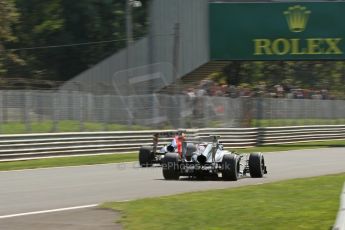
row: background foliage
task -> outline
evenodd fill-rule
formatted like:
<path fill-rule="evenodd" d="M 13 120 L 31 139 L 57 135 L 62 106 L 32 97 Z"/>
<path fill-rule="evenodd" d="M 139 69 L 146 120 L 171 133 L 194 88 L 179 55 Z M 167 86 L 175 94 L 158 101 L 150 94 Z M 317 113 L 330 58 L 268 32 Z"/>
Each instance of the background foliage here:
<path fill-rule="evenodd" d="M 125 47 L 126 42 L 125 15 L 125 0 L 85 0 L 81 1 L 59 0 L 0 0 L 0 40 L 5 40 L 2 50 L 11 51 L 26 62 L 19 63 L 8 63 L 1 59 L 2 69 L 2 77 L 14 77 L 59 80 L 60 81 L 67 80 L 96 64 L 103 59 L 111 55 L 120 49 Z M 141 37 L 145 34 L 147 26 L 147 16 L 148 0 L 142 0 L 143 6 L 139 8 L 133 8 L 134 37 Z M 100 41 L 109 41 L 102 43 L 83 45 L 79 44 Z M 67 44 L 76 44 L 70 46 L 54 47 Z M 36 49 L 22 49 L 34 47 Z"/>
<path fill-rule="evenodd" d="M 85 0 L 81 1 L 61 0 L 0 0 L 0 81 L 11 78 L 24 78 L 44 80 L 64 81 L 73 77 L 96 64 L 126 46 L 125 9 L 125 0 Z M 345 91 L 345 61 L 274 61 L 270 62 L 234 61 L 225 68 L 222 81 L 237 86 L 245 84 L 250 87 L 256 87 L 260 84 L 269 88 L 277 84 L 282 84 L 305 88 L 325 89 L 343 95 Z M 134 37 L 138 38 L 144 36 L 148 27 L 148 12 L 149 0 L 141 0 L 143 6 L 139 8 L 133 8 Z M 87 44 L 83 43 L 106 41 L 94 44 Z"/>
<path fill-rule="evenodd" d="M 245 85 L 254 89 L 262 85 L 269 90 L 271 87 L 271 89 L 276 85 L 284 85 L 285 87 L 315 90 L 328 90 L 333 95 L 338 98 L 344 96 L 345 90 L 345 61 L 320 61 L 314 60 L 312 61 L 234 61 L 224 69 L 222 78 L 227 80 L 227 83 L 238 86 L 241 85 Z"/>

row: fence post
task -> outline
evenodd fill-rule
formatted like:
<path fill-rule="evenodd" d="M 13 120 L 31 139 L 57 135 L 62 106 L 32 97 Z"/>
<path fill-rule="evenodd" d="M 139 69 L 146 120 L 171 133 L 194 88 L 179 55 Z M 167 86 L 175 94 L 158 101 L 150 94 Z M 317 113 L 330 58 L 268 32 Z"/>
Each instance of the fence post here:
<path fill-rule="evenodd" d="M 242 103 L 242 122 L 241 127 L 249 127 L 251 126 L 252 116 L 252 112 L 253 108 L 252 103 L 252 98 L 246 97 L 241 97 L 240 99 Z"/>
<path fill-rule="evenodd" d="M 82 92 L 79 92 L 79 105 L 80 111 L 79 124 L 79 128 L 81 132 L 84 131 L 84 106 L 87 106 L 85 105 L 84 104 L 84 94 L 83 96 Z"/>
<path fill-rule="evenodd" d="M 104 131 L 108 131 L 109 117 L 110 104 L 109 101 L 109 95 L 107 94 L 102 96 L 103 114 L 103 129 Z"/>
<path fill-rule="evenodd" d="M 153 94 L 152 97 L 152 116 L 154 120 L 159 119 L 160 119 L 159 112 L 159 99 L 158 99 L 156 94 Z M 155 121 L 154 127 L 158 129 L 159 125 L 160 122 L 157 122 Z"/>
<path fill-rule="evenodd" d="M 337 101 L 335 100 L 334 99 L 331 103 L 332 110 L 330 110 L 334 113 L 330 115 L 332 116 L 330 117 L 333 117 L 334 122 L 335 120 L 334 124 L 337 125 L 338 123 L 338 110 L 336 104 Z"/>
<path fill-rule="evenodd" d="M 188 111 L 185 105 L 185 97 L 183 96 L 178 95 L 174 95 L 178 97 L 179 104 L 178 102 L 177 107 L 178 105 L 177 112 L 178 112 L 177 114 L 179 118 L 177 124 L 178 124 L 178 128 L 185 128 L 186 126 L 186 117 L 184 113 L 187 111 Z"/>
<path fill-rule="evenodd" d="M 133 115 L 133 111 L 135 111 L 133 100 L 135 100 L 135 96 L 127 96 L 125 100 L 127 100 L 127 103 L 124 103 L 128 105 L 127 108 L 128 116 L 127 125 L 129 129 L 130 130 L 131 130 L 133 123 L 134 116 Z"/>
<path fill-rule="evenodd" d="M 257 128 L 256 141 L 256 146 L 260 146 L 264 144 L 265 132 L 267 128 L 263 127 L 259 127 Z"/>
<path fill-rule="evenodd" d="M 5 91 L 7 90 L 3 91 L 2 102 L 3 119 L 3 124 L 6 123 L 7 123 L 8 119 L 8 106 L 7 101 L 8 103 L 7 97 L 8 99 L 7 95 L 7 91 Z"/>
<path fill-rule="evenodd" d="M 0 111 L 3 111 L 4 111 L 3 100 L 3 92 L 4 91 L 0 90 Z M 1 112 L 0 115 L 0 133 L 3 133 L 3 126 L 2 128 L 3 124 L 3 113 Z"/>
<path fill-rule="evenodd" d="M 53 121 L 52 132 L 57 132 L 58 130 L 58 117 L 57 112 L 59 111 L 58 106 L 58 100 L 59 94 L 55 92 L 56 93 L 54 93 L 50 95 L 54 97 L 51 98 L 52 104 L 52 115 Z"/>
<path fill-rule="evenodd" d="M 263 118 L 263 99 L 261 95 L 256 99 L 256 120 L 255 125 L 256 127 L 260 127 L 261 125 L 261 121 Z"/>
<path fill-rule="evenodd" d="M 24 106 L 23 104 L 24 110 L 24 120 L 25 128 L 26 132 L 30 133 L 32 131 L 30 121 L 30 112 L 31 104 L 30 102 L 32 101 L 30 97 L 32 96 L 30 92 L 29 91 L 25 91 L 24 94 Z"/>
<path fill-rule="evenodd" d="M 208 127 L 209 118 L 208 101 L 208 96 L 203 96 L 201 97 L 202 99 L 202 112 L 203 110 L 202 115 L 203 116 L 202 119 L 203 123 L 201 128 Z"/>
<path fill-rule="evenodd" d="M 3 133 L 3 122 L 4 124 L 3 115 L 4 108 L 3 99 L 3 92 L 4 91 L 0 90 L 0 111 L 3 111 L 1 112 L 0 113 L 0 133 Z"/>

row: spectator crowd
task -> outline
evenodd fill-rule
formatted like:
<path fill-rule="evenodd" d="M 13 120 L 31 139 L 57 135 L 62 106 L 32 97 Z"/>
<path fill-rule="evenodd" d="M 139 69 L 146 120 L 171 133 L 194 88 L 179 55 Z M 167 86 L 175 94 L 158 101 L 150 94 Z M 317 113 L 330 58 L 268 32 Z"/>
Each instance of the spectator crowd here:
<path fill-rule="evenodd" d="M 276 98 L 299 99 L 321 99 L 319 100 L 335 99 L 335 97 L 331 96 L 327 89 L 305 89 L 299 88 L 295 86 L 287 84 L 279 84 L 271 86 L 268 86 L 264 83 L 259 83 L 254 87 L 252 87 L 248 84 L 241 84 L 237 86 L 233 85 L 221 84 L 209 79 L 205 80 L 202 80 L 198 86 L 193 88 L 191 87 L 187 89 L 184 93 L 185 94 L 192 98 L 196 97 L 205 96 L 232 97 L 230 98 L 247 97 L 257 97 Z"/>

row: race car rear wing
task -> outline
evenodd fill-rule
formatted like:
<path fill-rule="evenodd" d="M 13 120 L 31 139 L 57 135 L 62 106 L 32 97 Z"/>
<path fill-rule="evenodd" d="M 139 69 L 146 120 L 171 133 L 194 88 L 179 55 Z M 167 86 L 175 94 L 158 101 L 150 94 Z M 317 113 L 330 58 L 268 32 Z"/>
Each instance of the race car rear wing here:
<path fill-rule="evenodd" d="M 216 153 L 220 146 L 222 146 L 220 142 L 219 141 L 220 136 L 218 135 L 211 135 L 204 137 L 200 137 L 193 140 L 195 141 L 188 141 L 184 142 L 183 147 L 182 154 L 184 158 L 186 156 L 187 148 L 187 143 L 191 143 L 196 144 L 205 143 L 212 144 L 212 158 L 213 162 L 215 161 L 215 157 Z"/>
<path fill-rule="evenodd" d="M 219 143 L 219 140 L 220 136 L 218 135 L 208 135 L 210 136 L 199 137 L 188 140 L 185 142 L 197 144 L 205 142 L 206 143 Z"/>
<path fill-rule="evenodd" d="M 160 132 L 154 133 L 153 138 L 153 152 L 157 152 L 157 149 L 160 138 L 173 138 L 177 135 L 181 135 L 182 133 L 186 133 L 186 130 L 180 129 L 176 131 L 166 132 Z"/>

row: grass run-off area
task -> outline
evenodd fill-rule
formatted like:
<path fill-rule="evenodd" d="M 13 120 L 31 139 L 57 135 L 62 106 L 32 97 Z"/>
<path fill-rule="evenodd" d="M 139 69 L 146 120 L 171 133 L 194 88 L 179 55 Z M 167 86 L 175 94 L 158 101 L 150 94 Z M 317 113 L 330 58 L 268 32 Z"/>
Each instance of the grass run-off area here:
<path fill-rule="evenodd" d="M 21 161 L 7 162 L 0 162 L 0 171 L 38 168 L 57 167 L 72 166 L 85 165 L 104 164 L 111 163 L 130 162 L 138 160 L 138 153 L 120 154 L 101 155 L 93 156 L 64 157 L 43 159 Z M 262 146 L 258 147 L 243 149 L 241 149 L 235 150 L 240 153 L 251 152 L 273 152 L 293 150 L 301 149 L 322 148 L 345 147 L 345 140 L 332 140 L 334 141 L 311 142 L 291 144 Z"/>
<path fill-rule="evenodd" d="M 43 168 L 54 167 L 76 166 L 83 165 L 89 165 L 100 164 L 115 163 L 137 161 L 138 159 L 138 153 L 130 153 L 128 154 L 115 154 L 105 155 L 89 156 L 67 157 L 63 157 L 42 159 L 21 161 L 4 162 L 0 162 L 0 171 L 27 169 Z"/>
<path fill-rule="evenodd" d="M 58 121 L 54 122 L 50 120 L 44 120 L 40 121 L 35 121 L 23 123 L 24 122 L 4 122 L 0 124 L 0 134 L 12 134 L 35 133 L 65 132 L 99 131 L 103 131 L 146 130 L 151 130 L 153 127 L 149 127 L 140 125 L 133 125 L 110 123 L 95 122 L 67 120 Z M 345 119 L 262 119 L 260 120 L 252 119 L 249 125 L 253 127 L 286 126 L 320 125 L 345 125 Z M 211 122 L 208 127 L 223 127 L 223 122 Z M 167 129 L 173 129 L 171 125 L 166 124 L 157 128 L 162 130 Z"/>
<path fill-rule="evenodd" d="M 253 127 L 268 127 L 287 126 L 298 126 L 319 125 L 345 125 L 345 119 L 262 119 L 260 120 L 255 119 L 251 120 L 250 125 Z"/>
<path fill-rule="evenodd" d="M 84 122 L 69 120 L 60 121 L 56 122 L 45 120 L 47 121 L 33 122 L 28 123 L 16 122 L 9 122 L 0 124 L 0 134 L 12 134 L 35 133 L 39 133 L 62 132 L 70 132 L 93 131 L 105 131 L 105 130 L 109 131 L 140 130 L 147 130 L 151 128 L 149 127 L 137 125 L 130 125 L 132 126 L 121 124 L 110 124 L 98 122 Z"/>
<path fill-rule="evenodd" d="M 120 221 L 126 229 L 200 229 L 269 230 L 322 230 L 329 229 L 334 224 L 339 205 L 339 200 L 343 183 L 345 179 L 345 174 L 341 174 L 304 179 L 297 179 L 286 181 L 228 189 L 215 190 L 204 192 L 198 192 L 164 197 L 143 199 L 127 202 L 105 203 L 103 207 L 120 211 L 122 215 Z"/>

